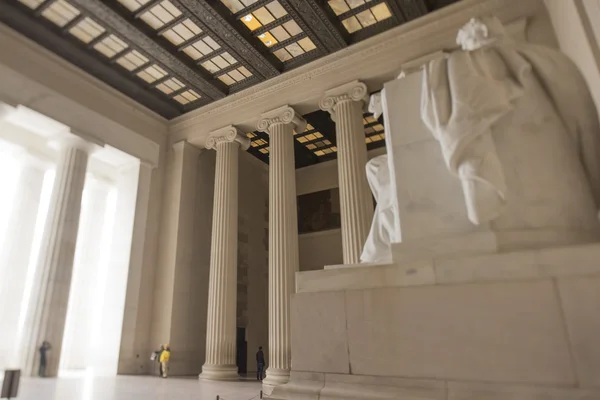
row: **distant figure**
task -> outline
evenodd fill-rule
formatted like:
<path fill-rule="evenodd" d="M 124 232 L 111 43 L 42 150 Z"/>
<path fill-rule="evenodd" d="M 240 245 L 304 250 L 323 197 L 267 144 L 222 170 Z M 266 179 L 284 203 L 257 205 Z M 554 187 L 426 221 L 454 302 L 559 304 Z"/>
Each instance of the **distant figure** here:
<path fill-rule="evenodd" d="M 169 361 L 170 359 L 171 353 L 169 345 L 167 344 L 162 351 L 159 358 L 160 363 L 161 367 L 161 373 L 163 378 L 167 378 L 168 366 Z"/>
<path fill-rule="evenodd" d="M 263 373 L 265 365 L 264 354 L 262 348 L 262 346 L 260 346 L 258 352 L 256 353 L 257 371 L 257 380 L 262 381 L 263 379 Z"/>
<path fill-rule="evenodd" d="M 151 360 L 155 360 L 158 362 L 159 366 L 159 376 L 163 377 L 163 369 L 162 364 L 160 361 L 161 356 L 163 351 L 165 350 L 165 346 L 161 344 L 160 349 L 160 350 L 155 351 Z"/>
<path fill-rule="evenodd" d="M 46 375 L 47 357 L 47 351 L 51 349 L 51 345 L 48 341 L 44 341 L 40 347 L 39 346 L 40 358 L 39 373 L 39 377 L 45 377 Z"/>

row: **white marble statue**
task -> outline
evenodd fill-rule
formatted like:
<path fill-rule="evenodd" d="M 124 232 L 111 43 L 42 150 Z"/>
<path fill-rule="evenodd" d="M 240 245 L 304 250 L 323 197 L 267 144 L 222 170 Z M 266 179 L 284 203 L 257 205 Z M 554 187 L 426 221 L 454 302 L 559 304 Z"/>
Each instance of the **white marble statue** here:
<path fill-rule="evenodd" d="M 394 207 L 392 193 L 392 187 L 387 155 L 381 155 L 370 160 L 366 165 L 367 178 L 372 192 L 377 202 L 369 235 L 365 243 L 361 257 L 361 263 L 392 263 L 392 257 L 391 248 L 390 246 L 394 232 Z M 377 93 L 371 96 L 369 106 L 369 111 L 373 114 L 375 118 L 379 118 L 383 114 L 381 99 L 381 93 Z"/>
<path fill-rule="evenodd" d="M 462 49 L 427 64 L 424 69 L 421 111 L 423 121 L 439 142 L 449 170 L 461 180 L 469 219 L 475 224 L 492 223 L 495 230 L 527 232 L 533 230 L 595 232 L 599 227 L 595 217 L 600 201 L 600 129 L 597 112 L 585 82 L 575 65 L 563 54 L 556 50 L 536 45 L 513 41 L 504 34 L 504 30 L 498 18 L 471 19 L 460 31 L 456 40 Z"/>
<path fill-rule="evenodd" d="M 392 263 L 392 258 L 391 247 L 392 237 L 394 230 L 394 210 L 391 185 L 391 181 L 387 155 L 380 155 L 372 159 L 366 164 L 367 178 L 372 192 L 377 202 L 369 235 L 365 243 L 361 257 L 361 263 Z"/>

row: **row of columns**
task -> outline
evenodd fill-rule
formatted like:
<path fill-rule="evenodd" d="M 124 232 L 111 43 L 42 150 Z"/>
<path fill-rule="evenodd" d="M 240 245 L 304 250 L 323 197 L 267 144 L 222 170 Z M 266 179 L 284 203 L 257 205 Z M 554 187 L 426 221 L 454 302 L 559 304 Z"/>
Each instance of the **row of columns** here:
<path fill-rule="evenodd" d="M 264 385 L 275 386 L 288 382 L 291 368 L 291 340 L 290 301 L 295 289 L 295 274 L 299 268 L 294 147 L 294 130 L 299 133 L 305 130 L 306 122 L 292 107 L 284 106 L 261 115 L 256 128 L 270 135 L 269 204 L 269 364 Z M 238 148 L 247 149 L 249 142 L 245 135 L 232 126 L 210 133 L 206 147 L 217 151 L 213 218 L 206 348 L 206 362 L 200 377 L 206 379 L 237 379 L 237 368 L 235 364 L 237 257 L 238 161 Z M 367 159 L 363 122 L 363 103 L 367 96 L 367 89 L 364 83 L 356 81 L 327 92 L 320 105 L 323 110 L 330 112 L 336 124 L 342 223 L 343 259 L 345 264 L 359 264 L 362 247 L 367 237 L 373 212 L 373 206 L 365 170 Z"/>

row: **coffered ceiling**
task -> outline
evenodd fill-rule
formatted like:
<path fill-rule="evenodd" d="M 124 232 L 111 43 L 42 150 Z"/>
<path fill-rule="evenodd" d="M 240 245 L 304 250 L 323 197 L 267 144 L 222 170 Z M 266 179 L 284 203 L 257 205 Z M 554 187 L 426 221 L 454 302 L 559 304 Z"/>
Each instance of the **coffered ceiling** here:
<path fill-rule="evenodd" d="M 430 12 L 456 0 L 0 0 L 0 21 L 4 23 L 159 114 L 170 119 L 244 89 Z M 296 141 L 315 157 L 326 158 L 336 151 L 334 139 L 324 136 L 327 144 L 317 134 L 324 134 L 323 121 L 311 124 L 315 132 L 306 132 L 306 142 Z M 267 156 L 269 150 L 255 145 L 258 139 L 253 141 L 253 151 L 258 157 Z"/>
<path fill-rule="evenodd" d="M 337 144 L 335 132 L 335 125 L 328 112 L 319 110 L 303 116 L 307 121 L 307 126 L 304 132 L 294 132 L 295 160 L 296 168 L 301 168 L 337 158 Z M 384 146 L 385 133 L 382 118 L 378 120 L 368 113 L 363 115 L 363 120 L 366 148 L 370 150 Z M 246 133 L 251 140 L 251 145 L 248 151 L 263 162 L 268 163 L 270 151 L 269 144 L 269 137 L 265 132 L 256 131 Z"/>

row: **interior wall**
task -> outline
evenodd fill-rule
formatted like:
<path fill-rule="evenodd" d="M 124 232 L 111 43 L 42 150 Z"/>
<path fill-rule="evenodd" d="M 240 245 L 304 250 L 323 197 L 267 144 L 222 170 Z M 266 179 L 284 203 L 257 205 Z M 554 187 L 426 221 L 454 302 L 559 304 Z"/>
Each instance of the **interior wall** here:
<path fill-rule="evenodd" d="M 149 359 L 150 353 L 157 347 L 150 339 L 153 317 L 154 289 L 158 257 L 160 221 L 166 164 L 166 152 L 162 146 L 158 166 L 154 168 L 145 162 L 139 166 L 138 189 L 130 263 L 130 267 L 127 285 L 118 367 L 118 374 L 148 374 L 154 366 Z"/>
<path fill-rule="evenodd" d="M 545 0 L 546 7 L 550 16 L 560 48 L 565 53 L 577 64 L 587 82 L 597 107 L 600 109 L 600 49 L 597 36 L 592 26 L 600 23 L 597 0 L 576 0 L 569 1 L 555 0 Z"/>
<path fill-rule="evenodd" d="M 299 253 L 300 271 L 305 271 L 321 269 L 327 265 L 334 265 L 343 264 L 341 228 L 319 232 L 309 233 L 299 235 Z M 322 163 L 299 169 L 296 172 L 297 195 L 302 195 L 340 187 L 339 186 L 338 177 L 338 159 Z M 370 159 L 386 153 L 386 148 L 382 147 L 368 152 L 366 156 Z"/>
<path fill-rule="evenodd" d="M 246 152 L 240 152 L 239 165 L 240 170 L 239 183 L 238 280 L 238 327 L 246 327 L 247 357 L 247 371 L 251 372 L 256 370 L 255 354 L 259 346 L 263 346 L 265 357 L 268 357 L 268 212 L 268 166 Z"/>
<path fill-rule="evenodd" d="M 162 193 L 163 199 L 158 250 L 158 262 L 152 288 L 152 309 L 149 347 L 155 350 L 162 344 L 171 344 L 172 352 L 171 371 L 173 375 L 191 375 L 199 372 L 192 364 L 197 362 L 193 354 L 194 344 L 189 341 L 185 331 L 189 317 L 190 291 L 198 290 L 191 278 L 195 250 L 194 233 L 195 225 L 194 220 L 197 207 L 197 186 L 199 158 L 200 151 L 186 142 L 182 142 L 175 145 L 167 154 L 164 189 Z M 157 373 L 158 369 L 156 363 L 148 363 L 151 373 Z M 148 360 L 150 352 L 143 356 Z M 191 319 L 196 320 L 199 316 L 195 315 Z M 212 203 L 204 206 L 210 207 Z"/>
<path fill-rule="evenodd" d="M 198 376 L 205 361 L 206 333 L 212 228 L 216 153 L 212 150 L 204 150 L 199 153 L 196 164 L 195 193 L 193 199 L 189 205 L 193 224 L 190 231 L 181 232 L 181 237 L 188 232 L 192 235 L 189 242 L 186 246 L 191 246 L 188 259 L 188 255 L 183 256 L 178 263 L 174 283 L 174 292 L 172 314 L 170 342 L 172 353 L 170 370 L 173 375 L 185 375 Z"/>

